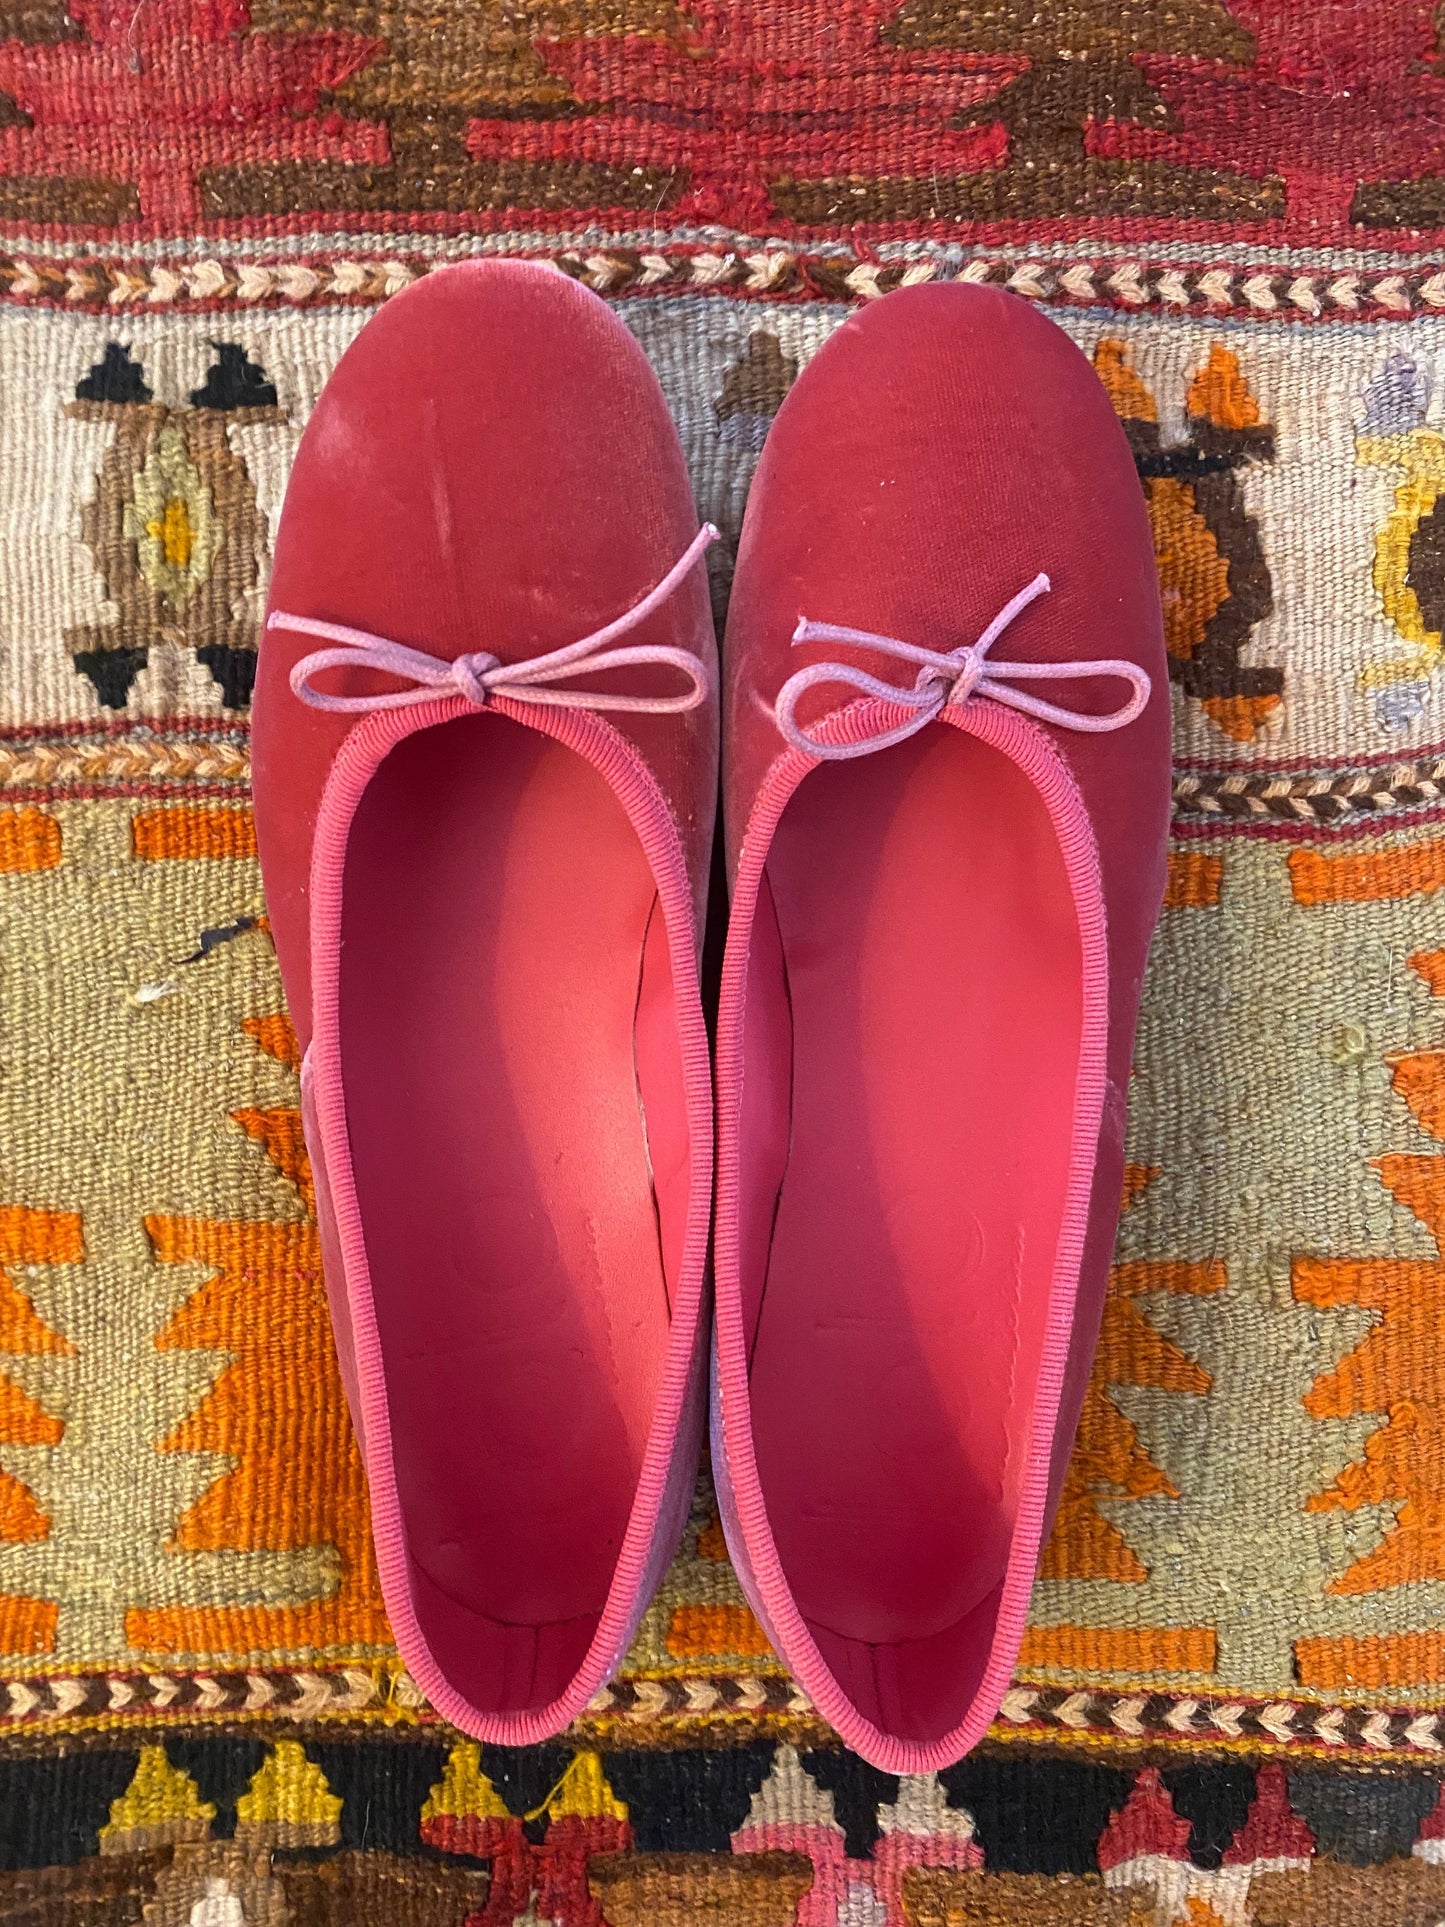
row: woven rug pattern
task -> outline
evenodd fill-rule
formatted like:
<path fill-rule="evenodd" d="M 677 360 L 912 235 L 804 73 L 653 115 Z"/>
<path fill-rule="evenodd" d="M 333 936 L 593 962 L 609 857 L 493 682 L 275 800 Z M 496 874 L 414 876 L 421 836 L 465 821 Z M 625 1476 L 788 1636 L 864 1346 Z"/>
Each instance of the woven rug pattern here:
<path fill-rule="evenodd" d="M 375 0 L 0 0 L 0 1919 L 40 1923 L 744 1924 L 748 1927 L 966 1927 L 979 1922 L 1241 1927 L 1440 1922 L 1445 1896 L 1445 18 L 1422 0 Z M 563 1742 L 524 1753 L 472 1746 L 433 1717 L 393 1652 L 369 1543 L 365 1484 L 330 1345 L 290 1026 L 267 928 L 249 800 L 248 710 L 270 546 L 296 442 L 330 368 L 379 303 L 440 263 L 487 253 L 546 259 L 613 301 L 650 356 L 678 420 L 702 512 L 723 528 L 712 581 L 720 614 L 750 478 L 771 419 L 804 362 L 854 306 L 923 279 L 992 282 L 1040 305 L 1091 357 L 1128 432 L 1154 528 L 1174 681 L 1176 834 L 1136 1055 L 1125 1212 L 1097 1362 L 1017 1678 L 986 1744 L 953 1771 L 899 1781 L 846 1755 L 770 1653 L 731 1573 L 704 1469 L 685 1543 L 622 1671 Z"/>

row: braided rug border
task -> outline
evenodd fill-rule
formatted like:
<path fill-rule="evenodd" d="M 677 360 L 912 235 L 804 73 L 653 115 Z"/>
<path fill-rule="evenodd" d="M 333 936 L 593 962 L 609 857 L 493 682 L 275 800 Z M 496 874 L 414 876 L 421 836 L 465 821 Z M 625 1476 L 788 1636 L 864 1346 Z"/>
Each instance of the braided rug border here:
<path fill-rule="evenodd" d="M 764 247 L 746 250 L 662 246 L 656 249 L 600 246 L 591 250 L 519 249 L 516 256 L 544 260 L 608 297 L 701 292 L 758 299 L 863 302 L 905 285 L 952 279 L 1002 286 L 1037 303 L 1067 307 L 1312 322 L 1398 319 L 1445 311 L 1445 264 L 1427 263 L 1387 272 L 1127 260 L 1116 263 L 1083 255 L 1072 263 L 978 255 L 962 265 L 936 260 L 883 261 L 852 254 Z M 54 259 L 24 252 L 0 254 L 0 303 L 86 310 L 185 310 L 377 304 L 445 261 L 421 254 L 375 258 L 321 251 L 310 256 L 267 261 L 202 258 L 172 266 L 118 257 Z"/>
<path fill-rule="evenodd" d="M 1376 767 L 1326 771 L 1176 770 L 1172 794 L 1176 817 L 1233 826 L 1298 825 L 1305 828 L 1328 827 L 1401 815 L 1417 820 L 1445 813 L 1445 754 Z M 231 729 L 188 736 L 163 734 L 157 729 L 88 739 L 77 731 L 0 741 L 0 791 L 36 797 L 57 794 L 154 794 L 159 787 L 181 786 L 187 793 L 242 791 L 250 779 L 250 754 L 244 731 Z"/>
<path fill-rule="evenodd" d="M 174 1720 L 229 1725 L 357 1722 L 378 1730 L 441 1725 L 405 1672 L 389 1661 L 326 1667 L 38 1673 L 0 1680 L 0 1741 L 169 1725 Z M 1445 1753 L 1445 1707 L 1383 1709 L 1332 1702 L 1097 1690 L 1017 1684 L 1007 1694 L 989 1739 L 1083 1746 L 1191 1743 L 1200 1750 L 1313 1756 L 1385 1764 L 1438 1762 Z M 781 1736 L 827 1744 L 833 1736 L 792 1681 L 780 1673 L 678 1675 L 617 1679 L 599 1693 L 574 1731 L 595 1736 L 626 1731 L 630 1744 L 668 1748 L 696 1741 L 701 1731 L 723 1745 Z"/>

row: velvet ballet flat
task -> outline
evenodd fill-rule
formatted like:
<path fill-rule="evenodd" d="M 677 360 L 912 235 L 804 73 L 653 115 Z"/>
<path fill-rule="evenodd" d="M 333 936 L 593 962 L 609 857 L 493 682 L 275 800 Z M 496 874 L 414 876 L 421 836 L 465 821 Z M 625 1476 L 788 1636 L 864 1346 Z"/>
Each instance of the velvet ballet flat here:
<path fill-rule="evenodd" d="M 723 806 L 732 894 L 717 1036 L 716 1359 L 712 1446 L 724 1527 L 744 1587 L 771 1640 L 815 1705 L 857 1753 L 894 1774 L 953 1762 L 982 1736 L 1006 1689 L 1087 1381 L 1119 1210 L 1127 1081 L 1142 975 L 1163 889 L 1169 796 L 1169 689 L 1150 527 L 1127 443 L 1093 369 L 1057 326 L 1014 296 L 950 283 L 896 292 L 849 318 L 805 368 L 773 423 L 748 502 L 724 647 Z"/>
<path fill-rule="evenodd" d="M 305 428 L 280 520 L 254 708 L 254 779 L 260 858 L 286 994 L 303 1049 L 304 1116 L 338 1353 L 367 1467 L 382 1588 L 400 1652 L 436 1710 L 474 1737 L 523 1744 L 562 1730 L 614 1670 L 681 1532 L 698 1462 L 706 1356 L 703 1292 L 712 1174 L 711 1082 L 697 971 L 717 777 L 716 657 L 696 513 L 678 441 L 657 383 L 635 340 L 600 300 L 546 267 L 490 261 L 437 271 L 381 308 L 342 358 Z"/>

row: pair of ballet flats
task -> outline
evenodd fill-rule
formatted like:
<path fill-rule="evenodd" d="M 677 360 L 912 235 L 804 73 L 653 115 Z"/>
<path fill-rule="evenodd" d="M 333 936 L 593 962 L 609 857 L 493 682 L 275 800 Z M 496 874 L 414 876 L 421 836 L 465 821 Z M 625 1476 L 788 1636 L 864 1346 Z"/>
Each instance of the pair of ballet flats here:
<path fill-rule="evenodd" d="M 527 1744 L 565 1728 L 617 1668 L 684 1529 L 707 1412 L 722 1521 L 739 1580 L 767 1634 L 817 1709 L 862 1756 L 892 1773 L 937 1769 L 979 1739 L 1005 1692 L 1089 1371 L 1121 1195 L 1126 1083 L 1142 973 L 1163 886 L 1169 759 L 1166 660 L 1150 530 L 1127 444 L 1090 366 L 1054 324 L 1005 293 L 961 283 L 901 290 L 851 316 L 809 363 L 772 424 L 746 509 L 719 675 L 700 530 L 677 433 L 645 355 L 605 304 L 548 267 L 496 261 L 442 269 L 384 306 L 341 359 L 302 436 L 277 535 L 254 710 L 254 799 L 271 926 L 303 1054 L 303 1110 L 337 1351 L 368 1474 L 381 1583 L 400 1652 L 436 1710 L 479 1739 Z M 719 790 L 731 896 L 714 1042 L 708 1040 L 698 967 Z"/>

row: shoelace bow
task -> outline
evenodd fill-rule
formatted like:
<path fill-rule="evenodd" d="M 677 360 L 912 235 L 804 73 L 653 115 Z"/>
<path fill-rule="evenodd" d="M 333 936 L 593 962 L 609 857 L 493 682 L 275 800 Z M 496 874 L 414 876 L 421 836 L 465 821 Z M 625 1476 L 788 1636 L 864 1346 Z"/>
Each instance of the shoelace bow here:
<path fill-rule="evenodd" d="M 982 696 L 1064 729 L 1101 734 L 1128 726 L 1143 710 L 1151 694 L 1151 679 L 1139 665 L 1121 658 L 1039 663 L 989 661 L 988 651 L 1021 612 L 1051 588 L 1049 576 L 1041 573 L 1001 609 L 975 643 L 944 653 L 876 633 L 800 618 L 792 644 L 842 642 L 921 666 L 911 690 L 843 662 L 817 662 L 794 673 L 780 688 L 773 708 L 777 727 L 789 745 L 815 758 L 834 761 L 855 758 L 903 741 L 920 731 L 947 706 Z M 797 703 L 807 690 L 824 683 L 849 685 L 861 693 L 915 711 L 904 722 L 858 741 L 829 743 L 809 734 L 796 720 Z M 1131 683 L 1133 694 L 1119 709 L 1100 715 L 1064 708 L 1031 695 L 1012 685 L 1033 680 L 1078 680 L 1113 676 Z"/>
<path fill-rule="evenodd" d="M 303 656 L 291 669 L 290 688 L 300 700 L 321 711 L 358 714 L 402 708 L 448 696 L 459 696 L 481 709 L 497 694 L 515 702 L 664 715 L 692 710 L 707 698 L 712 682 L 704 661 L 685 649 L 655 643 L 609 648 L 614 639 L 627 634 L 669 598 L 720 534 L 707 523 L 667 574 L 626 613 L 572 644 L 522 662 L 504 663 L 488 652 L 475 652 L 449 661 L 369 632 L 274 610 L 265 627 L 287 629 L 332 645 Z M 689 687 L 675 696 L 649 696 L 555 688 L 569 677 L 644 664 L 676 668 L 688 681 Z M 366 668 L 402 679 L 413 687 L 372 695 L 335 695 L 318 688 L 313 679 L 326 671 L 343 667 Z"/>

